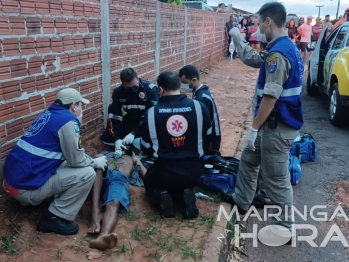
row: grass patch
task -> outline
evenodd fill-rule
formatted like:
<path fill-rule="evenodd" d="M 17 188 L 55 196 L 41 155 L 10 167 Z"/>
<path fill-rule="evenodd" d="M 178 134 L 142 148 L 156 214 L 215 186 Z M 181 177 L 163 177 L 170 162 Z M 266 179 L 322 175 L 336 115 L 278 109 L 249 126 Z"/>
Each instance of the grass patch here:
<path fill-rule="evenodd" d="M 121 247 L 114 249 L 109 252 L 108 253 L 109 256 L 115 254 L 119 254 L 128 252 L 128 249 L 124 243 Z"/>
<path fill-rule="evenodd" d="M 128 221 L 133 221 L 137 220 L 141 217 L 140 214 L 139 214 L 134 211 L 129 210 L 127 213 L 124 213 L 120 215 L 125 218 Z"/>
<path fill-rule="evenodd" d="M 1 237 L 1 243 L 4 248 L 8 251 L 10 255 L 14 255 L 19 254 L 19 253 L 15 247 L 14 247 L 13 243 L 14 243 L 16 239 L 15 236 L 11 235 L 6 237 Z"/>
<path fill-rule="evenodd" d="M 147 238 L 151 235 L 155 234 L 156 232 L 156 228 L 152 226 L 151 226 L 144 229 L 138 229 L 138 228 L 131 230 L 131 237 L 136 240 L 139 241 L 140 241 Z"/>
<path fill-rule="evenodd" d="M 195 261 L 200 260 L 202 260 L 203 256 L 203 255 L 202 251 L 198 252 L 193 250 L 188 247 L 184 247 L 183 249 L 182 247 L 182 258 L 185 259 L 191 258 L 195 260 Z"/>
<path fill-rule="evenodd" d="M 160 261 L 160 260 L 162 257 L 161 253 L 157 250 L 158 251 L 155 251 L 147 255 L 146 257 L 152 259 L 154 261 Z"/>
<path fill-rule="evenodd" d="M 226 239 L 227 239 L 229 243 L 230 243 L 233 238 L 234 238 L 235 234 L 235 230 L 236 218 L 233 218 L 227 222 L 227 228 L 229 231 L 227 233 Z"/>
<path fill-rule="evenodd" d="M 57 259 L 60 260 L 61 260 L 63 256 L 63 252 L 60 248 L 58 251 L 57 249 Z"/>
<path fill-rule="evenodd" d="M 207 215 L 209 216 L 204 215 L 200 215 L 199 217 L 200 221 L 206 228 L 211 229 L 212 229 L 213 226 L 215 222 L 215 216 L 213 215 Z"/>

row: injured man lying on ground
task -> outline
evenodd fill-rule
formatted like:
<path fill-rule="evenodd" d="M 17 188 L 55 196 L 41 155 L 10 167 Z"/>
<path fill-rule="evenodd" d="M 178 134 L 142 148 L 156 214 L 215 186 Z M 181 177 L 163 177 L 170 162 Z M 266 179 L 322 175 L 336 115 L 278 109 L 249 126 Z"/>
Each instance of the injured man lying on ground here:
<path fill-rule="evenodd" d="M 139 175 L 143 178 L 147 170 L 145 168 L 137 157 L 132 157 L 126 154 L 117 159 L 113 158 L 108 158 L 108 166 L 105 170 L 99 169 L 96 170 L 96 179 L 93 187 L 92 218 L 88 232 L 91 234 L 99 234 L 98 237 L 90 242 L 90 247 L 102 250 L 115 248 L 117 242 L 117 233 L 112 233 L 117 223 L 118 215 L 119 212 L 127 212 L 130 200 L 130 185 L 128 179 L 136 167 L 139 166 Z M 103 203 L 100 209 L 100 199 Z M 99 157 L 103 155 L 98 155 L 95 157 Z"/>

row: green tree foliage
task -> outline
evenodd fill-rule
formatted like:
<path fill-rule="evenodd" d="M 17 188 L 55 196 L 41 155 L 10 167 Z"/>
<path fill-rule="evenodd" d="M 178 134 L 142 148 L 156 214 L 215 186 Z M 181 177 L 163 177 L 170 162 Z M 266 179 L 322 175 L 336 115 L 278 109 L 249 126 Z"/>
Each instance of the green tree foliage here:
<path fill-rule="evenodd" d="M 175 5 L 182 5 L 183 0 L 158 0 L 161 2 L 167 3 Z"/>

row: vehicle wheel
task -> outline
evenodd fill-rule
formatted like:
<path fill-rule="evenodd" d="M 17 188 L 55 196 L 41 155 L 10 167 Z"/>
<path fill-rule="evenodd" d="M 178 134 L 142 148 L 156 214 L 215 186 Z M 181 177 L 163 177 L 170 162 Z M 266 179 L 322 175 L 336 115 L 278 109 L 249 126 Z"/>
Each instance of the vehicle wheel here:
<path fill-rule="evenodd" d="M 317 87 L 313 84 L 311 84 L 310 73 L 310 68 L 308 68 L 307 85 L 307 94 L 310 96 L 315 96 L 319 94 L 319 91 Z"/>
<path fill-rule="evenodd" d="M 340 101 L 340 96 L 338 90 L 338 83 L 334 83 L 331 88 L 330 93 L 330 104 L 329 108 L 330 114 L 330 120 L 332 124 L 336 126 L 340 126 L 344 125 L 348 123 L 348 115 L 347 108 L 342 105 Z"/>

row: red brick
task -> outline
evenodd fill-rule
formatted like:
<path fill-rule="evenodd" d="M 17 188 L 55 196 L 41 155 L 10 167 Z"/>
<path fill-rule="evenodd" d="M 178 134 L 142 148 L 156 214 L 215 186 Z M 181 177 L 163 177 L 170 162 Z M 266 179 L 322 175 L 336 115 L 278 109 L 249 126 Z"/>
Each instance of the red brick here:
<path fill-rule="evenodd" d="M 21 38 L 20 41 L 20 47 L 21 53 L 22 55 L 26 55 L 35 54 L 36 52 L 35 46 L 35 42 L 34 38 Z"/>
<path fill-rule="evenodd" d="M 26 18 L 27 34 L 40 34 L 41 32 L 41 19 L 37 17 L 28 17 Z"/>
<path fill-rule="evenodd" d="M 77 20 L 73 19 L 68 19 L 67 23 L 68 29 L 68 33 L 73 34 L 77 33 L 78 29 L 77 29 L 78 27 Z"/>
<path fill-rule="evenodd" d="M 13 103 L 14 107 L 14 118 L 17 118 L 26 115 L 30 113 L 28 101 L 26 100 L 21 100 Z M 10 132 L 11 134 L 11 130 L 9 130 Z M 17 136 L 18 135 L 14 136 L 17 137 Z M 11 139 L 10 137 L 9 139 Z"/>
<path fill-rule="evenodd" d="M 89 32 L 93 33 L 98 32 L 100 32 L 100 24 L 98 20 L 96 19 L 90 19 L 88 22 L 88 24 Z"/>
<path fill-rule="evenodd" d="M 44 75 L 39 75 L 41 76 L 36 76 L 36 87 L 38 91 L 40 91 L 48 89 L 51 87 L 49 78 L 45 78 L 47 77 Z"/>
<path fill-rule="evenodd" d="M 71 83 L 75 82 L 75 80 L 74 69 L 70 70 L 68 70 L 63 72 L 63 79 L 64 85 L 69 85 Z"/>
<path fill-rule="evenodd" d="M 9 28 L 8 17 L 1 17 L 0 20 L 0 35 L 9 35 L 9 31 L 10 33 Z"/>
<path fill-rule="evenodd" d="M 85 36 L 84 39 L 85 47 L 88 48 L 94 47 L 93 40 L 93 38 L 90 34 L 89 36 Z"/>
<path fill-rule="evenodd" d="M 94 71 L 92 70 L 94 70 L 93 65 L 85 65 L 85 77 L 86 77 L 88 78 L 93 76 L 94 75 Z"/>
<path fill-rule="evenodd" d="M 54 64 L 56 61 L 56 56 L 52 55 L 48 56 L 45 56 L 43 61 L 45 66 L 46 66 L 46 70 L 44 71 L 48 72 L 50 71 L 54 71 L 56 70 L 56 66 L 55 68 Z"/>
<path fill-rule="evenodd" d="M 0 118 L 0 122 L 2 123 L 10 120 L 14 118 L 13 115 L 14 110 L 13 109 L 13 103 L 6 103 L 1 105 L 0 106 L 0 113 L 1 111 Z"/>
<path fill-rule="evenodd" d="M 33 75 L 32 77 L 28 77 L 24 79 L 21 80 L 21 88 L 23 92 L 32 93 L 36 91 L 36 85 L 35 78 Z"/>
<path fill-rule="evenodd" d="M 46 93 L 44 97 L 45 97 L 45 99 L 46 107 L 47 107 L 52 104 L 55 100 L 56 96 L 56 92 L 49 92 L 51 93 Z"/>
<path fill-rule="evenodd" d="M 55 72 L 57 73 L 53 73 L 50 75 L 50 79 L 51 87 L 53 88 L 57 88 L 55 87 L 62 86 L 63 84 L 63 77 L 62 72 Z"/>
<path fill-rule="evenodd" d="M 35 0 L 20 0 L 20 13 L 23 14 L 35 14 Z"/>
<path fill-rule="evenodd" d="M 68 16 L 72 16 L 74 15 L 73 6 L 73 2 L 70 0 L 62 0 L 62 5 L 63 15 Z"/>
<path fill-rule="evenodd" d="M 93 6 L 96 6 L 94 5 L 90 5 L 92 4 L 85 3 L 84 6 L 84 16 L 88 17 L 92 17 L 93 15 Z"/>
<path fill-rule="evenodd" d="M 35 7 L 36 12 L 37 14 L 41 14 L 48 15 L 49 13 L 49 1 L 47 0 L 36 0 Z"/>
<path fill-rule="evenodd" d="M 93 10 L 93 16 L 96 17 L 100 17 L 100 5 L 94 5 Z"/>
<path fill-rule="evenodd" d="M 56 18 L 55 21 L 56 32 L 59 34 L 63 33 L 67 33 L 67 24 L 66 19 L 60 18 Z"/>
<path fill-rule="evenodd" d="M 79 2 L 75 2 L 73 3 L 73 7 L 74 15 L 77 16 L 84 16 L 84 7 L 83 3 Z"/>
<path fill-rule="evenodd" d="M 93 62 L 97 62 L 97 56 L 96 51 L 90 51 L 88 55 L 90 57 L 88 58 L 90 62 L 95 63 Z"/>
<path fill-rule="evenodd" d="M 94 43 L 95 47 L 100 47 L 101 45 L 101 36 L 99 35 L 94 35 Z"/>
<path fill-rule="evenodd" d="M 79 54 L 79 60 L 80 64 L 84 64 L 88 63 L 88 51 L 81 51 Z"/>
<path fill-rule="evenodd" d="M 88 32 L 88 24 L 86 19 L 81 19 L 78 21 L 79 27 L 79 31 L 80 33 L 84 33 Z"/>
<path fill-rule="evenodd" d="M 41 57 L 31 57 L 28 63 L 28 71 L 29 75 L 37 74 L 42 72 L 41 67 L 43 63 L 43 61 Z"/>
<path fill-rule="evenodd" d="M 70 67 L 73 67 L 78 65 L 78 53 L 71 53 L 73 54 L 69 54 L 69 63 Z"/>
<path fill-rule="evenodd" d="M 47 53 L 51 52 L 51 47 L 50 38 L 46 37 L 41 37 L 36 39 L 36 48 L 37 52 L 41 54 L 43 53 Z"/>
<path fill-rule="evenodd" d="M 53 15 L 61 15 L 62 11 L 61 10 L 61 0 L 50 0 L 49 2 L 49 6 L 50 14 Z"/>
<path fill-rule="evenodd" d="M 11 17 L 9 18 L 10 30 L 10 34 L 13 35 L 20 35 L 25 34 L 25 27 L 24 18 L 22 17 Z"/>
<path fill-rule="evenodd" d="M 41 23 L 42 23 L 43 33 L 46 34 L 54 34 L 55 32 L 55 30 L 54 19 L 50 18 L 42 18 Z"/>
<path fill-rule="evenodd" d="M 63 54 L 59 56 L 60 58 L 60 65 L 61 69 L 64 69 L 69 67 L 69 58 L 68 54 Z"/>
<path fill-rule="evenodd" d="M 53 52 L 63 52 L 63 42 L 61 37 L 57 38 L 51 38 L 51 47 Z"/>
<path fill-rule="evenodd" d="M 74 38 L 71 36 L 64 36 L 63 39 L 63 43 L 64 51 L 68 51 L 73 50 L 75 49 L 74 42 Z"/>
<path fill-rule="evenodd" d="M 100 75 L 101 73 L 101 66 L 98 62 L 98 64 L 94 64 L 94 75 L 97 76 L 95 75 Z"/>
<path fill-rule="evenodd" d="M 2 80 L 11 78 L 10 64 L 9 61 L 2 61 L 4 62 L 0 62 L 0 79 Z"/>
<path fill-rule="evenodd" d="M 75 50 L 76 49 L 84 49 L 85 47 L 84 40 L 83 36 L 76 36 L 74 39 Z"/>
<path fill-rule="evenodd" d="M 13 98 L 20 97 L 21 95 L 20 87 L 20 83 L 18 80 L 15 80 L 11 81 L 2 83 L 2 87 L 4 95 L 5 100 L 11 99 Z"/>
<path fill-rule="evenodd" d="M 79 81 L 85 78 L 84 66 L 76 68 L 75 69 L 75 77 L 76 81 Z"/>
<path fill-rule="evenodd" d="M 2 11 L 5 13 L 19 13 L 19 1 L 15 0 L 2 0 Z"/>
<path fill-rule="evenodd" d="M 19 77 L 28 75 L 27 74 L 27 66 L 26 59 L 15 59 L 17 60 L 13 60 L 10 62 L 11 70 L 11 78 Z"/>
<path fill-rule="evenodd" d="M 0 138 L 2 143 L 3 143 L 7 142 L 6 133 L 6 131 L 5 126 L 1 126 L 0 129 Z"/>
<path fill-rule="evenodd" d="M 32 112 L 34 112 L 43 110 L 45 108 L 44 99 L 39 95 L 37 96 L 33 96 L 29 98 L 30 106 L 31 113 Z M 24 123 L 24 127 L 26 128 L 26 123 Z"/>

